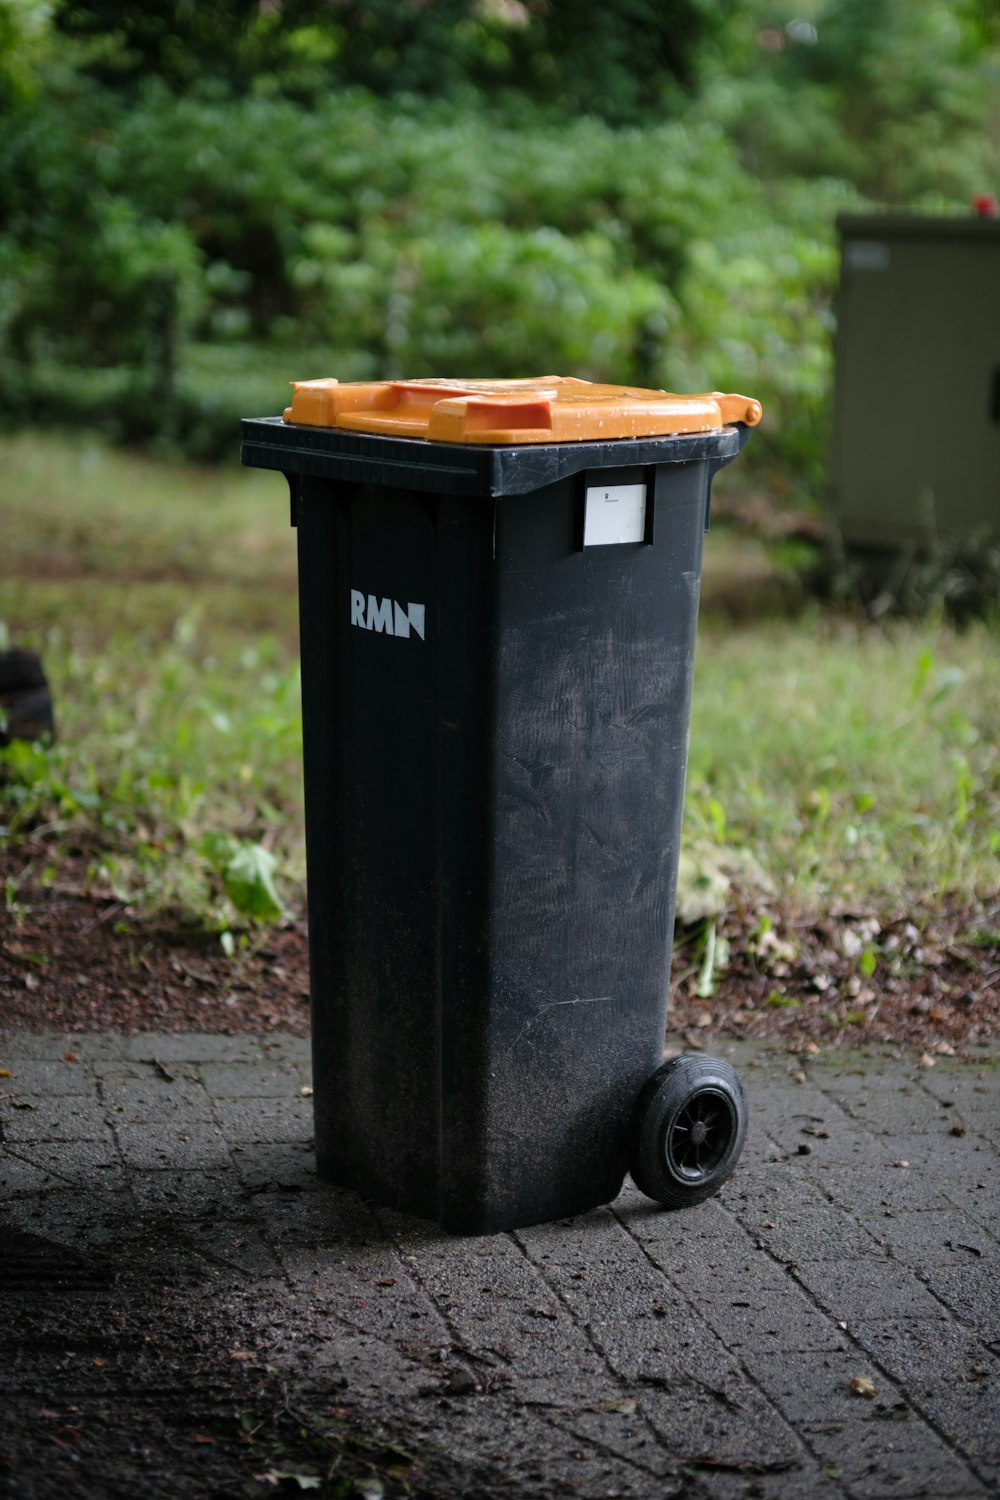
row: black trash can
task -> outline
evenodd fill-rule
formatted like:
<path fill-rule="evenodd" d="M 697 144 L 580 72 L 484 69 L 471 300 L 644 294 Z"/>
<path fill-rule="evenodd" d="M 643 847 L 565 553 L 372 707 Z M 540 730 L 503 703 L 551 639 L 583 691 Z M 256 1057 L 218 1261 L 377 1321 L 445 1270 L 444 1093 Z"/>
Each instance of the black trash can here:
<path fill-rule="evenodd" d="M 315 1121 L 319 1175 L 389 1206 L 464 1232 L 489 1232 L 576 1213 L 615 1198 L 628 1170 L 649 1195 L 677 1206 L 709 1196 L 733 1170 L 746 1128 L 740 1080 L 728 1065 L 695 1055 L 662 1065 L 702 545 L 713 475 L 738 455 L 761 407 L 741 396 L 680 397 L 561 379 L 524 382 L 298 383 L 286 417 L 243 421 L 242 463 L 285 474 L 298 533 Z"/>

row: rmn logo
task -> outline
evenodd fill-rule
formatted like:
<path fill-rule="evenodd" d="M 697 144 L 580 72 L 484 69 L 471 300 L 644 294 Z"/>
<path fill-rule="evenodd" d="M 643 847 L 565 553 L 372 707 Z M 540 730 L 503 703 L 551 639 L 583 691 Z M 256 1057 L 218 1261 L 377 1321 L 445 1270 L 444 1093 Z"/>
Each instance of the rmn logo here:
<path fill-rule="evenodd" d="M 391 599 L 379 599 L 371 594 L 366 596 L 353 588 L 350 592 L 351 610 L 350 624 L 366 630 L 394 636 L 408 638 L 412 630 L 421 640 L 425 639 L 425 605 L 411 602 L 404 607 L 398 602 Z"/>

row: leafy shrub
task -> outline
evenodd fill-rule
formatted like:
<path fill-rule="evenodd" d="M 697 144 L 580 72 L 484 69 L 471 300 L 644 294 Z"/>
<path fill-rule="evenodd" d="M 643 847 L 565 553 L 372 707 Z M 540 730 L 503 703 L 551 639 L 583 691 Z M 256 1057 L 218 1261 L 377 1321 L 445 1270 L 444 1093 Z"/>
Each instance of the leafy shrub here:
<path fill-rule="evenodd" d="M 97 416 L 122 437 L 158 437 L 205 456 L 233 448 L 247 371 L 285 361 L 285 379 L 324 372 L 355 379 L 386 374 L 563 372 L 684 389 L 741 387 L 763 400 L 768 418 L 750 461 L 780 467 L 793 489 L 820 484 L 830 383 L 835 213 L 874 198 L 954 209 L 993 184 L 989 113 L 996 90 L 996 40 L 973 0 L 814 4 L 815 26 L 760 0 L 741 0 L 724 24 L 717 8 L 680 0 L 670 6 L 576 7 L 563 54 L 548 58 L 541 38 L 566 28 L 560 9 L 450 1 L 441 8 L 313 3 L 266 8 L 236 0 L 207 11 L 165 0 L 127 14 L 108 0 L 64 0 L 53 12 L 72 43 L 46 29 L 44 6 L 27 5 L 33 23 L 10 27 L 10 0 L 0 0 L 0 83 L 14 103 L 0 146 L 0 387 L 9 415 Z M 590 114 L 565 112 L 590 75 L 567 71 L 595 46 L 609 67 Z M 203 350 L 232 351 L 227 383 L 205 387 Z M 650 39 L 629 91 L 620 65 L 644 27 Z M 400 87 L 424 88 L 433 59 L 443 98 L 400 94 Z M 361 75 L 390 100 L 343 83 Z M 660 57 L 672 24 L 679 52 Z M 680 108 L 677 80 L 694 93 Z"/>

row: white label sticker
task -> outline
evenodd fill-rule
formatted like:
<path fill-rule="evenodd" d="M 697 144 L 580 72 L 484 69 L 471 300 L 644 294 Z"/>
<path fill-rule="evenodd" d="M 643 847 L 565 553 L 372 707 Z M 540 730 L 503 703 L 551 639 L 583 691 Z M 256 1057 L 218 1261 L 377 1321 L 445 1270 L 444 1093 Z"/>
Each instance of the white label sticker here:
<path fill-rule="evenodd" d="M 630 543 L 641 543 L 645 538 L 646 486 L 641 484 L 630 484 L 588 487 L 586 492 L 584 546 Z"/>

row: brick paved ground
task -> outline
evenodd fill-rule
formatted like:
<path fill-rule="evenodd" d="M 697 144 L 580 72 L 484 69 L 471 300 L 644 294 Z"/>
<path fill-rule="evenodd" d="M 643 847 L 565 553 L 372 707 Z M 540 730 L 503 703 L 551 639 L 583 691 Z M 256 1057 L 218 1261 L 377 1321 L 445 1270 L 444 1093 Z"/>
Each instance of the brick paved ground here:
<path fill-rule="evenodd" d="M 314 1181 L 307 1042 L 192 1035 L 124 1038 L 0 1033 L 1 1220 L 17 1274 L 0 1275 L 0 1317 L 9 1354 L 0 1367 L 0 1494 L 264 1493 L 248 1469 L 227 1488 L 199 1487 L 199 1464 L 211 1454 L 210 1434 L 191 1431 L 167 1454 L 151 1439 L 108 1453 L 100 1436 L 125 1403 L 136 1418 L 202 1388 L 207 1409 L 236 1357 L 355 1424 L 431 1456 L 443 1490 L 515 1496 L 946 1497 L 964 1500 L 1000 1493 L 1000 1061 L 938 1059 L 932 1070 L 886 1054 L 822 1056 L 806 1064 L 758 1046 L 728 1053 L 745 1074 L 752 1124 L 743 1165 L 716 1200 L 678 1215 L 661 1212 L 629 1186 L 613 1206 L 572 1220 L 486 1238 L 456 1238 Z M 858 1376 L 872 1381 L 874 1397 L 851 1390 Z"/>

